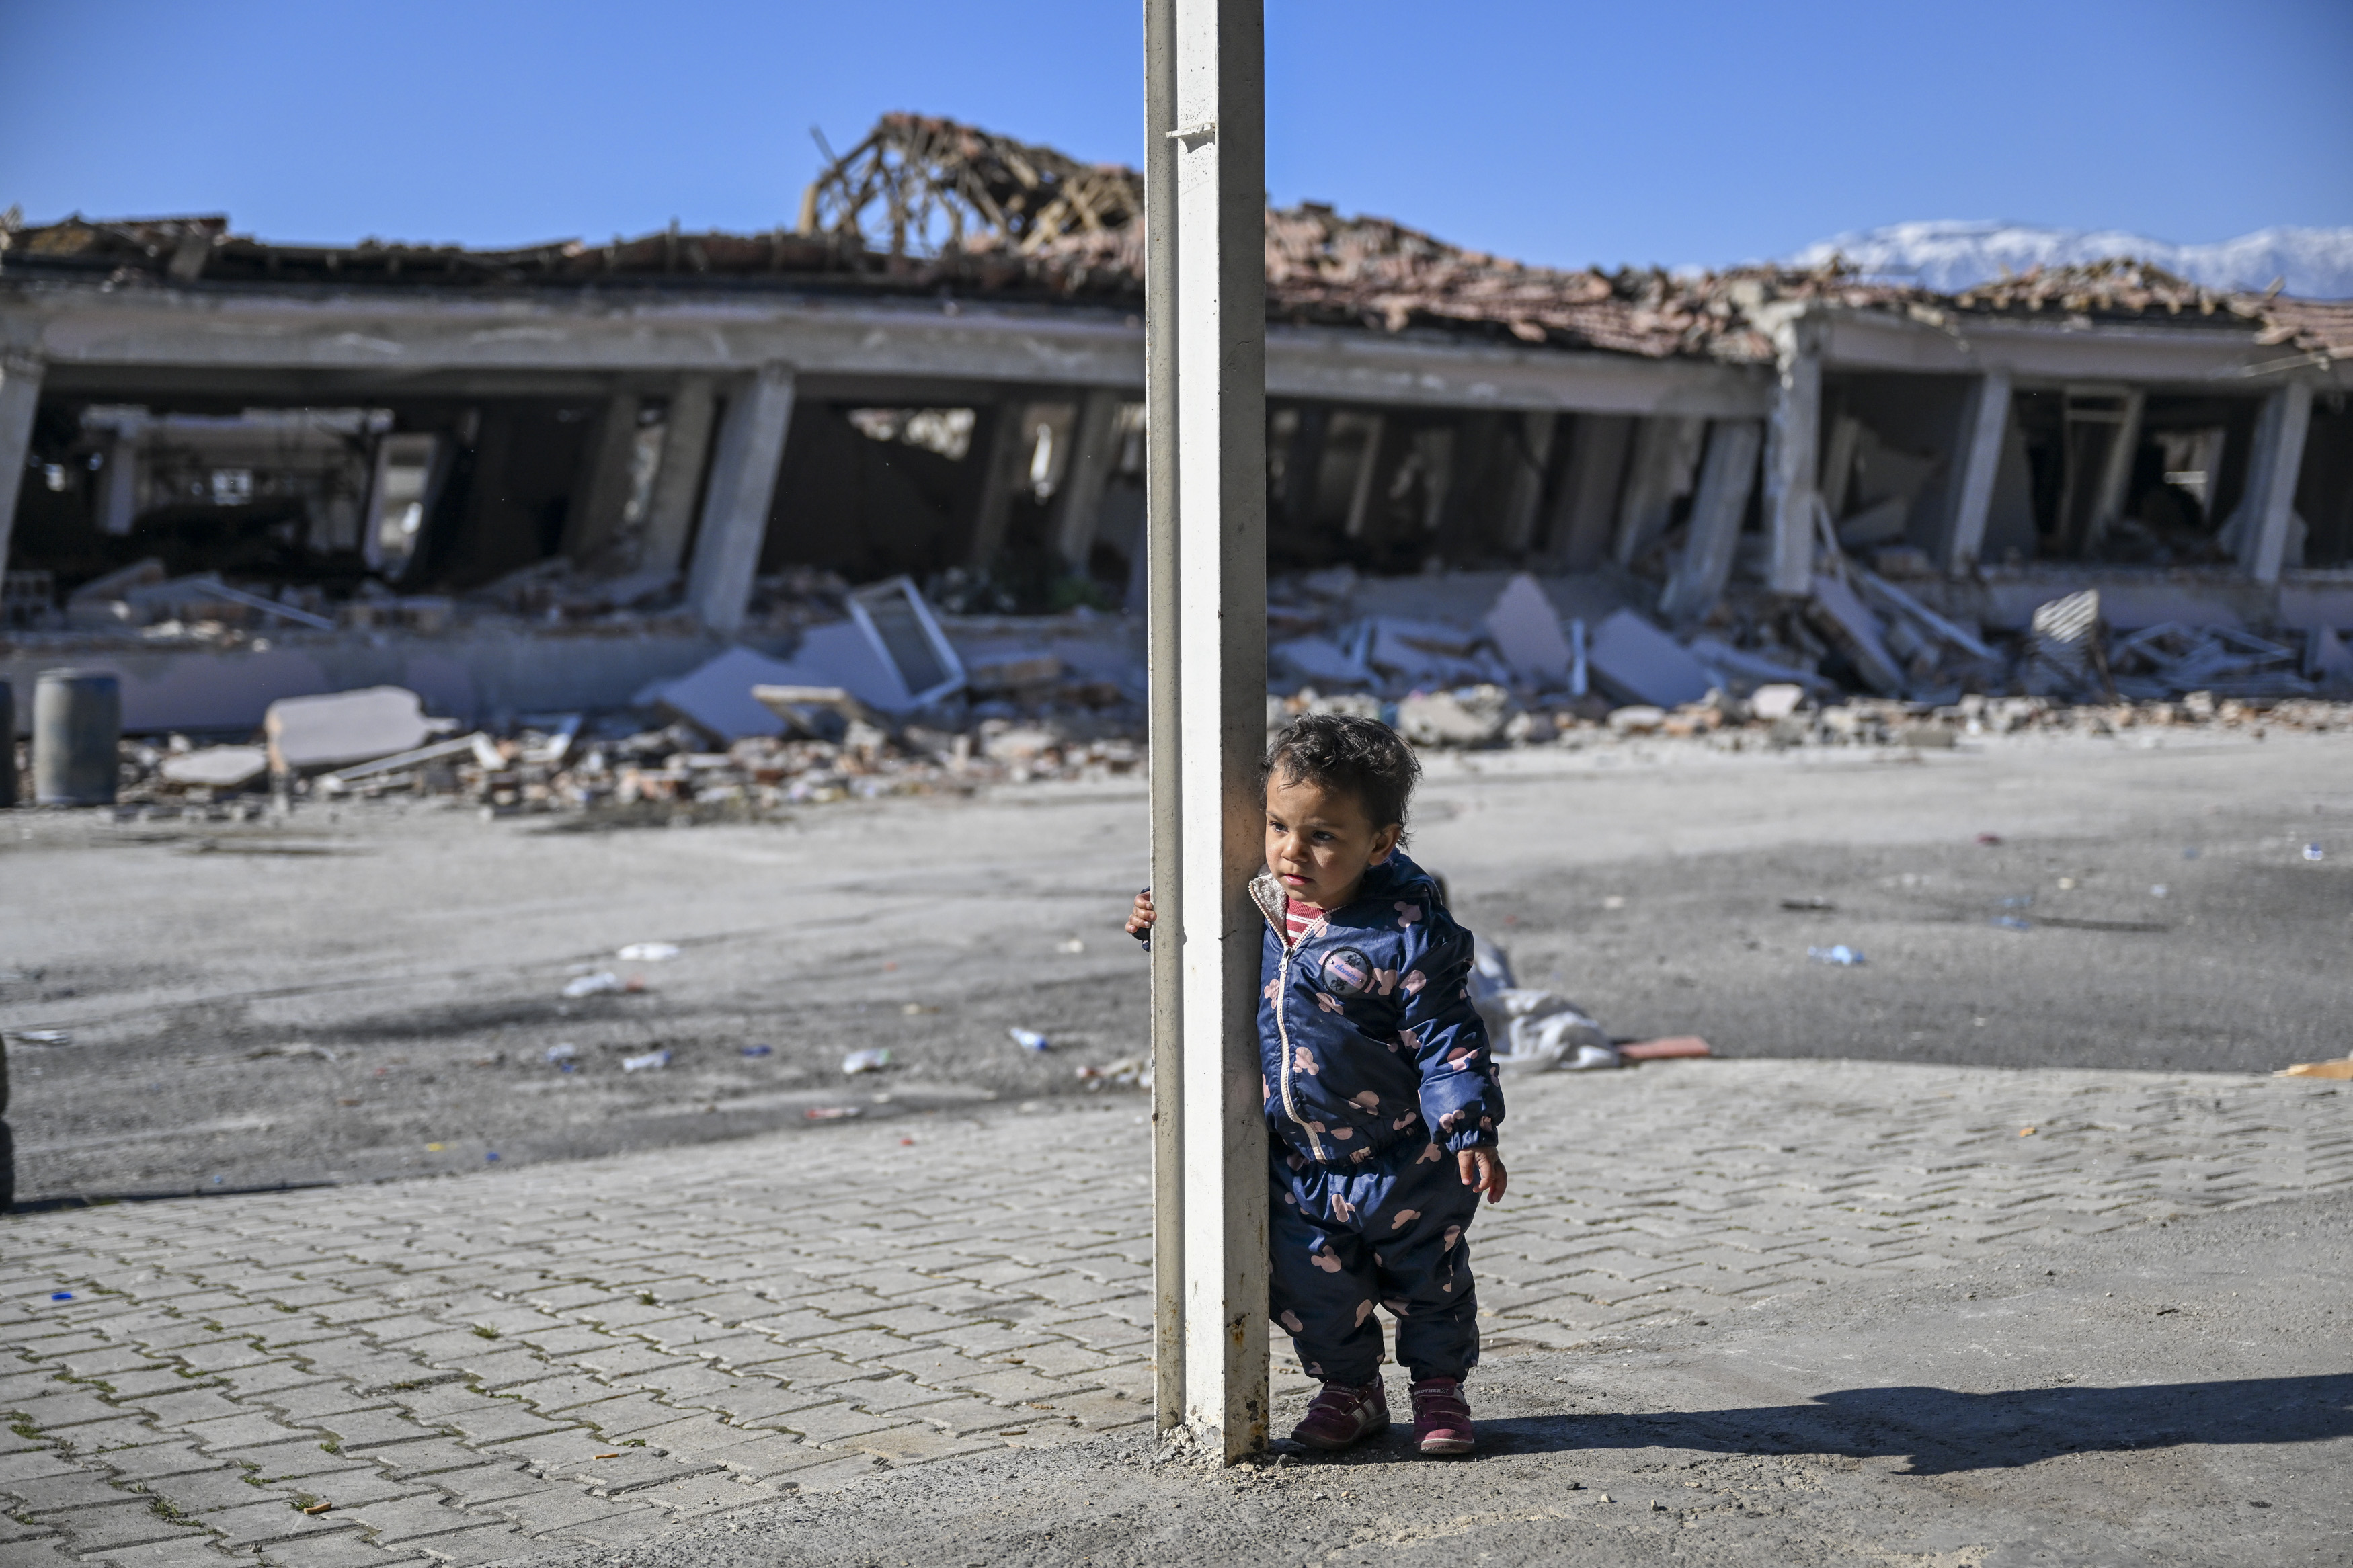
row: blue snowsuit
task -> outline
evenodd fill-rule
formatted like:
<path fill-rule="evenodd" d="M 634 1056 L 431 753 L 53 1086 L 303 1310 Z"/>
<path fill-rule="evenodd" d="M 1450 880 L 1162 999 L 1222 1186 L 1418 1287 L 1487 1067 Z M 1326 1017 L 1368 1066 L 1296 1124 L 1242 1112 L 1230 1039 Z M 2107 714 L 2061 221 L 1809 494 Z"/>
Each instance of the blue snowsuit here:
<path fill-rule="evenodd" d="M 1318 1379 L 1356 1386 L 1375 1381 L 1384 1351 L 1376 1302 L 1397 1317 L 1398 1358 L 1416 1379 L 1462 1376 L 1478 1360 L 1477 1303 L 1464 1237 L 1480 1196 L 1460 1180 L 1456 1152 L 1493 1143 L 1504 1110 L 1484 1026 L 1467 992 L 1473 941 L 1447 913 L 1432 879 L 1396 852 L 1369 870 L 1350 905 L 1327 912 L 1292 945 L 1284 938 L 1285 894 L 1273 876 L 1261 876 L 1250 889 L 1266 920 L 1259 1026 L 1271 1154 L 1271 1316 L 1292 1334 L 1303 1368 Z"/>

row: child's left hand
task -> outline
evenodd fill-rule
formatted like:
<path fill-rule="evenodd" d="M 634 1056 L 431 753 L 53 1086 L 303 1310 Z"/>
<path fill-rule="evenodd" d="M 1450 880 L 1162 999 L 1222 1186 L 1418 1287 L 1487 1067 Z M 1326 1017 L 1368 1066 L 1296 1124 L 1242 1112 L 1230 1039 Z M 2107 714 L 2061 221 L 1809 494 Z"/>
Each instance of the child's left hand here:
<path fill-rule="evenodd" d="M 1458 1154 L 1458 1167 L 1462 1184 L 1472 1188 L 1475 1193 L 1484 1193 L 1490 1205 L 1501 1204 L 1506 1189 L 1507 1172 L 1497 1150 L 1491 1145 L 1461 1151 Z"/>

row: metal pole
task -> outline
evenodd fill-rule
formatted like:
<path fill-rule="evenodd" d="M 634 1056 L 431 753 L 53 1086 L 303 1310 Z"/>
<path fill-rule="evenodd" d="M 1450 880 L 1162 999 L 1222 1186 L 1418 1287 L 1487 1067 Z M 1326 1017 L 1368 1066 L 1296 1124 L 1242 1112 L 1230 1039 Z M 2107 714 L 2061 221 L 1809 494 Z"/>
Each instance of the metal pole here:
<path fill-rule="evenodd" d="M 1185 1405 L 1187 1426 L 1230 1462 L 1262 1449 L 1267 1439 L 1267 1150 L 1255 1019 L 1263 925 L 1247 889 L 1263 857 L 1256 764 L 1265 739 L 1265 521 L 1263 21 L 1260 0 L 1174 0 L 1174 124 L 1157 138 L 1175 146 L 1175 355 L 1177 707 L 1182 739 L 1176 762 L 1181 986 Z"/>
<path fill-rule="evenodd" d="M 1158 924 L 1151 955 L 1154 1163 L 1155 1397 L 1157 1427 L 1165 1432 L 1185 1422 L 1184 1198 L 1182 1126 L 1182 913 L 1179 706 L 1176 374 L 1176 144 L 1166 134 L 1176 128 L 1176 0 L 1145 0 L 1146 322 L 1145 345 L 1146 574 L 1151 872 Z"/>

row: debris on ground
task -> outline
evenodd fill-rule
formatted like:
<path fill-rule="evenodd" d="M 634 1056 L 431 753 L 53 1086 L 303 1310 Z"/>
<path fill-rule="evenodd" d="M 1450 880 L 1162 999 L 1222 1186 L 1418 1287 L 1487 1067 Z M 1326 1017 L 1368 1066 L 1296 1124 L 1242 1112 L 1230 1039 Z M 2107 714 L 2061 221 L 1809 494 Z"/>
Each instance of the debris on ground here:
<path fill-rule="evenodd" d="M 1015 1026 L 1008 1030 L 1009 1036 L 1022 1049 L 1035 1053 L 1043 1053 L 1051 1049 L 1050 1042 L 1043 1033 Z"/>
<path fill-rule="evenodd" d="M 659 1048 L 644 1054 L 625 1058 L 620 1065 L 625 1072 L 636 1072 L 660 1068 L 668 1066 L 672 1058 L 672 1054 L 668 1048 Z"/>
<path fill-rule="evenodd" d="M 624 962 L 663 963 L 678 958 L 681 951 L 677 944 L 656 942 L 627 944 L 617 951 L 616 957 Z"/>
<path fill-rule="evenodd" d="M 1835 966 L 1864 966 L 1867 961 L 1862 952 L 1844 944 L 1827 946 L 1810 946 L 1807 954 L 1812 962 Z"/>
<path fill-rule="evenodd" d="M 1707 1041 L 1697 1037 L 1670 1037 L 1646 1041 L 1630 1043 L 1618 1047 L 1618 1054 L 1626 1060 L 1639 1061 L 1708 1058 L 1714 1054 Z"/>
<path fill-rule="evenodd" d="M 621 992 L 625 984 L 617 973 L 608 971 L 602 971 L 575 976 L 563 987 L 561 994 L 565 999 L 578 999 L 598 994 Z"/>
<path fill-rule="evenodd" d="M 2336 1080 L 2353 1080 L 2353 1058 L 2313 1063 L 2295 1064 L 2275 1073 L 2274 1077 L 2315 1079 Z"/>
<path fill-rule="evenodd" d="M 886 1070 L 892 1063 L 892 1052 L 887 1048 L 864 1048 L 846 1054 L 840 1066 L 844 1076 L 855 1076 Z"/>

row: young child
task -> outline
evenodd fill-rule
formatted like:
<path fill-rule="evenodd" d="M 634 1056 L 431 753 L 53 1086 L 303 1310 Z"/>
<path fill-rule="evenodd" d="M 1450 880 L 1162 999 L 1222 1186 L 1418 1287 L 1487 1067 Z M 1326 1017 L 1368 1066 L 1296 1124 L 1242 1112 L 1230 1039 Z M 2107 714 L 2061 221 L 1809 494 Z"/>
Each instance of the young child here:
<path fill-rule="evenodd" d="M 1271 1316 L 1291 1333 L 1303 1368 L 1324 1384 L 1293 1438 L 1336 1451 L 1388 1427 L 1377 1302 L 1397 1318 L 1397 1357 L 1410 1372 L 1417 1447 L 1432 1456 L 1472 1452 L 1476 1436 L 1460 1384 L 1478 1358 L 1477 1303 L 1463 1237 L 1482 1194 L 1500 1203 L 1507 1178 L 1495 1139 L 1504 1110 L 1484 1027 L 1467 994 L 1472 938 L 1450 917 L 1433 879 L 1398 851 L 1419 763 L 1396 732 L 1373 720 L 1310 714 L 1285 728 L 1264 763 L 1266 863 L 1251 891 L 1267 921 L 1259 1025 L 1271 1152 Z M 1155 918 L 1149 889 L 1138 896 L 1126 930 L 1146 939 Z"/>

